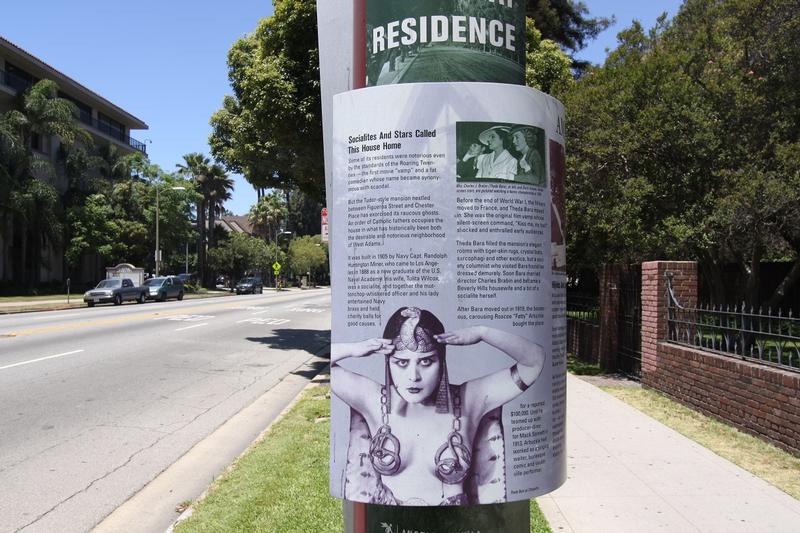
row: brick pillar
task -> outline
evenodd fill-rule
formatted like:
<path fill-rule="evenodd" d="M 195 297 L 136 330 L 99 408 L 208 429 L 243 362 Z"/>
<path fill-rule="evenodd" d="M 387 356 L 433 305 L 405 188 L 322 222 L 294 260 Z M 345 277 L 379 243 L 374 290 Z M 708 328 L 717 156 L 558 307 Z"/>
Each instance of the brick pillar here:
<path fill-rule="evenodd" d="M 696 307 L 698 302 L 698 264 L 692 261 L 677 262 L 665 261 L 651 261 L 642 264 L 642 329 L 641 334 L 642 350 L 642 384 L 649 384 L 655 380 L 659 362 L 658 343 L 666 339 L 667 333 L 667 321 L 668 289 L 666 273 L 670 271 L 673 275 L 673 290 L 680 304 L 685 307 Z"/>
<path fill-rule="evenodd" d="M 619 329 L 618 325 L 619 303 L 619 286 L 622 269 L 621 265 L 604 264 L 601 271 L 599 280 L 600 288 L 599 314 L 600 330 L 599 334 L 598 361 L 602 370 L 612 372 L 617 370 L 618 337 Z"/>

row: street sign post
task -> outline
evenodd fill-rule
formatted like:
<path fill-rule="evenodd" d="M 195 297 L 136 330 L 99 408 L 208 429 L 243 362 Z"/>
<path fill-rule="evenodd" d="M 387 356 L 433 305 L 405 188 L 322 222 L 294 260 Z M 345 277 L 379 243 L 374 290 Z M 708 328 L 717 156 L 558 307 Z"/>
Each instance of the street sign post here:
<path fill-rule="evenodd" d="M 275 285 L 276 291 L 279 290 L 279 284 L 278 277 L 280 273 L 281 268 L 281 264 L 277 261 L 275 261 L 272 265 L 274 275 L 275 279 Z"/>

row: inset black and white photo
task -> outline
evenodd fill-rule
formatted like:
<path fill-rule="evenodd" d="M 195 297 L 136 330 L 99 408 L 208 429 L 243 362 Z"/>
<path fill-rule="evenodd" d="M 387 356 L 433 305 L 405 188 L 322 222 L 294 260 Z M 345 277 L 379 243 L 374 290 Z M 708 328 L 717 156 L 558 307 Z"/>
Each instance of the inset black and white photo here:
<path fill-rule="evenodd" d="M 456 172 L 458 181 L 511 181 L 545 188 L 547 182 L 544 166 L 544 131 L 540 128 L 529 125 L 508 123 L 458 122 L 456 126 L 456 153 L 457 157 Z"/>
<path fill-rule="evenodd" d="M 351 408 L 350 437 L 344 496 L 350 500 L 377 504 L 422 506 L 484 504 L 506 501 L 504 442 L 501 411 L 505 404 L 515 399 L 535 383 L 542 371 L 547 356 L 542 346 L 519 336 L 487 326 L 471 326 L 449 331 L 431 311 L 403 306 L 391 315 L 379 336 L 355 342 L 331 344 L 331 368 L 333 393 Z M 483 351 L 499 350 L 512 362 L 508 367 L 454 385 L 448 378 L 448 363 L 458 365 L 459 346 L 484 345 Z M 341 365 L 344 359 L 383 358 L 384 379 L 381 384 Z"/>

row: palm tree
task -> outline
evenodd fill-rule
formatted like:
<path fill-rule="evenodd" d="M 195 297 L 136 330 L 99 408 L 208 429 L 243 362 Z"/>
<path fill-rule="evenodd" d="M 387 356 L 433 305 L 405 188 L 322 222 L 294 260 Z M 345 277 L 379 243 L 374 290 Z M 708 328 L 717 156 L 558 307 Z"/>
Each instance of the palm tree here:
<path fill-rule="evenodd" d="M 268 241 L 272 235 L 275 235 L 281 221 L 287 218 L 288 212 L 285 201 L 279 192 L 274 191 L 263 197 L 255 204 L 251 208 L 248 217 L 252 225 L 255 232 L 263 237 Z"/>
<path fill-rule="evenodd" d="M 198 227 L 198 273 L 205 286 L 213 286 L 214 282 L 212 274 L 207 267 L 207 250 L 214 247 L 215 243 L 213 234 L 216 217 L 222 211 L 224 202 L 230 198 L 234 183 L 232 179 L 228 177 L 221 165 L 213 164 L 209 158 L 199 153 L 191 153 L 183 156 L 185 163 L 176 165 L 179 171 L 196 182 L 197 191 L 202 195 L 197 207 Z"/>
<path fill-rule="evenodd" d="M 218 164 L 213 164 L 208 170 L 206 186 L 202 194 L 209 193 L 206 201 L 208 213 L 208 249 L 210 250 L 216 247 L 215 236 L 215 223 L 217 216 L 221 216 L 224 210 L 224 202 L 232 198 L 231 193 L 234 186 L 234 181 L 226 173 L 223 167 Z M 214 287 L 216 274 L 208 268 L 206 283 L 207 286 Z"/>
<path fill-rule="evenodd" d="M 58 85 L 49 80 L 41 80 L 20 96 L 16 109 L 4 114 L 0 120 L 0 174 L 3 191 L 0 195 L 0 215 L 4 226 L 12 228 L 11 242 L 18 248 L 14 253 L 15 264 L 13 269 L 15 281 L 29 287 L 38 282 L 42 263 L 42 251 L 47 243 L 58 243 L 61 238 L 61 222 L 58 193 L 53 185 L 47 182 L 55 170 L 51 162 L 34 154 L 33 149 L 34 139 L 38 136 L 42 138 L 58 137 L 63 145 L 68 147 L 81 140 L 90 141 L 87 133 L 78 128 L 74 120 L 77 110 L 68 100 L 57 97 Z M 8 250 L 2 250 L 4 256 Z"/>

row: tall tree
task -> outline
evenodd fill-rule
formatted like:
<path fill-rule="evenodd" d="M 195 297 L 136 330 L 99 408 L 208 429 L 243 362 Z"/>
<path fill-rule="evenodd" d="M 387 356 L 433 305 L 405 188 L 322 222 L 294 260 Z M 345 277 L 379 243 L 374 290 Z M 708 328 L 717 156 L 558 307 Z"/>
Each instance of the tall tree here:
<path fill-rule="evenodd" d="M 295 184 L 318 201 L 324 198 L 323 161 L 316 13 L 316 2 L 312 0 L 275 0 L 274 15 L 261 21 L 255 33 L 242 38 L 233 45 L 228 55 L 229 74 L 233 95 L 225 97 L 222 108 L 210 118 L 213 131 L 209 140 L 212 154 L 231 171 L 240 172 L 257 188 L 288 188 Z"/>
<path fill-rule="evenodd" d="M 199 194 L 196 205 L 197 225 L 197 267 L 200 280 L 205 283 L 207 275 L 207 248 L 209 229 L 207 214 L 209 203 L 210 193 L 213 189 L 210 175 L 212 164 L 209 158 L 200 153 L 191 153 L 183 156 L 184 162 L 176 165 L 177 171 L 193 181 L 196 190 Z"/>
<path fill-rule="evenodd" d="M 278 232 L 281 226 L 286 223 L 288 212 L 284 197 L 277 190 L 261 198 L 251 209 L 248 216 L 251 223 L 256 233 L 268 241 L 274 237 Z"/>
<path fill-rule="evenodd" d="M 586 5 L 582 1 L 566 0 L 527 0 L 526 15 L 533 20 L 544 39 L 548 39 L 576 52 L 584 48 L 587 42 L 595 37 L 612 23 L 613 19 L 602 17 L 589 17 Z"/>
<path fill-rule="evenodd" d="M 224 202 L 232 198 L 231 193 L 234 186 L 234 181 L 226 173 L 224 168 L 218 164 L 214 164 L 209 167 L 204 188 L 201 193 L 207 196 L 206 202 L 208 211 L 208 232 L 207 237 L 209 250 L 215 249 L 216 245 L 215 237 L 216 231 L 216 218 L 221 215 L 224 210 Z M 213 268 L 208 268 L 204 281 L 204 285 L 208 287 L 215 287 L 216 274 Z"/>
<path fill-rule="evenodd" d="M 759 294 L 761 263 L 766 260 L 791 259 L 791 271 L 766 303 L 775 306 L 800 275 L 800 77 L 795 65 L 800 59 L 800 15 L 793 0 L 688 0 L 672 23 L 662 18 L 653 30 L 645 32 L 638 23 L 620 34 L 620 44 L 601 68 L 590 71 L 564 99 L 570 121 L 568 156 L 568 214 L 570 222 L 569 258 L 574 267 L 609 261 L 638 261 L 651 258 L 700 259 L 708 277 L 719 281 L 719 265 L 731 262 L 738 264 L 747 283 L 742 295 L 751 305 L 762 304 Z"/>

